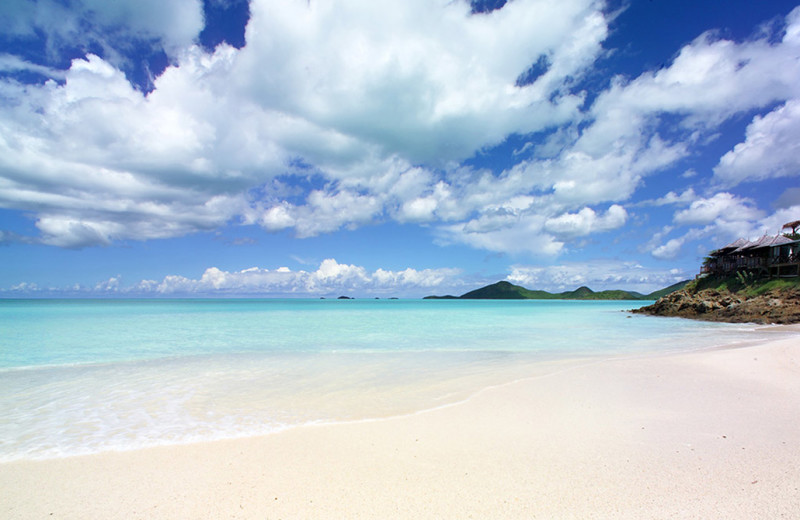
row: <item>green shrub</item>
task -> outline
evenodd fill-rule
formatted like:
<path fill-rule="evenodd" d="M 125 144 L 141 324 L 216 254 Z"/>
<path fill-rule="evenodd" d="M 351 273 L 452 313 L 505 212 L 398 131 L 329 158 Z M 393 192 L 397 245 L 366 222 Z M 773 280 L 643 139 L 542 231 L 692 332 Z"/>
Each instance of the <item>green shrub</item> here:
<path fill-rule="evenodd" d="M 721 292 L 729 291 L 736 293 L 740 292 L 746 296 L 752 296 L 759 295 L 774 289 L 780 290 L 794 288 L 800 288 L 800 277 L 772 279 L 760 277 L 752 273 L 737 272 L 736 275 L 725 277 L 714 277 L 710 276 L 699 278 L 687 284 L 686 289 L 693 293 L 696 293 L 703 290 L 715 290 Z"/>

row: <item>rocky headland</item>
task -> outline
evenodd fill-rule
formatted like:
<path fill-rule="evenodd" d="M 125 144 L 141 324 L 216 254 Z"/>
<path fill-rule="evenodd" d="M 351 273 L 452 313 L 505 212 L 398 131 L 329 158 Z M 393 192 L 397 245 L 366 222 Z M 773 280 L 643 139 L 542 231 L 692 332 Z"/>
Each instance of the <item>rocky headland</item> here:
<path fill-rule="evenodd" d="M 750 287 L 735 291 L 725 288 L 713 288 L 701 289 L 691 283 L 687 288 L 671 293 L 659 299 L 651 305 L 630 311 L 632 312 L 653 315 L 679 317 L 710 321 L 748 323 L 775 324 L 783 324 L 800 323 L 800 286 L 782 286 L 770 289 L 764 286 L 762 290 Z"/>

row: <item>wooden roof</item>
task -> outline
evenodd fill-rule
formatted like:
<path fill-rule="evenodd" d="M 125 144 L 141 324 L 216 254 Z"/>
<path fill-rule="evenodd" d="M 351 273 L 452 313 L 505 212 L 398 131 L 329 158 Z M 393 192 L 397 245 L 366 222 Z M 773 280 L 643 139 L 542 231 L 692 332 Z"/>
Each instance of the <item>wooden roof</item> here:
<path fill-rule="evenodd" d="M 735 241 L 719 249 L 718 251 L 721 251 L 731 249 L 738 249 L 748 244 L 750 242 L 746 239 L 744 238 L 740 238 Z"/>
<path fill-rule="evenodd" d="M 770 246 L 772 242 L 777 238 L 766 234 L 759 239 L 740 249 L 757 249 L 762 247 L 766 247 Z"/>
<path fill-rule="evenodd" d="M 753 247 L 753 249 L 778 246 L 794 242 L 797 240 L 793 240 L 783 235 L 779 235 L 773 236 L 765 236 L 758 240 L 759 244 Z"/>
<path fill-rule="evenodd" d="M 800 220 L 796 220 L 796 221 L 789 222 L 783 225 L 782 230 L 787 229 L 791 229 L 792 234 L 797 234 L 797 231 L 800 226 Z"/>
<path fill-rule="evenodd" d="M 746 252 L 744 251 L 770 247 L 775 247 L 788 244 L 800 242 L 800 239 L 792 239 L 780 234 L 775 236 L 769 235 L 765 235 L 754 241 L 750 241 L 744 238 L 740 238 L 733 242 L 717 250 L 711 252 L 711 256 L 719 256 L 733 253 Z"/>

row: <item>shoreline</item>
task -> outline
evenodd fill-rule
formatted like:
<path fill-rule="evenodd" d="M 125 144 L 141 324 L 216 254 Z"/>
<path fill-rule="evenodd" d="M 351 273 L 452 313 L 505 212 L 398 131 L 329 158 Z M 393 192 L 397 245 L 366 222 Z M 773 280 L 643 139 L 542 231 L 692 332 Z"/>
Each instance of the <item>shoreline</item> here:
<path fill-rule="evenodd" d="M 752 345 L 607 359 L 486 388 L 462 401 L 397 417 L 298 427 L 264 436 L 45 460 L 0 463 L 0 510 L 5 518 L 129 518 L 223 517 L 246 518 L 428 518 L 447 517 L 520 518 L 604 518 L 789 517 L 800 509 L 800 373 L 800 344 L 795 337 Z M 780 328 L 800 333 L 800 327 Z"/>
<path fill-rule="evenodd" d="M 364 400 L 363 395 L 351 392 L 337 393 L 335 401 L 341 405 L 339 417 L 313 419 L 303 422 L 293 422 L 254 431 L 221 431 L 216 433 L 166 440 L 147 439 L 124 446 L 110 445 L 80 448 L 53 449 L 9 456 L 0 456 L 0 465 L 13 462 L 42 461 L 153 449 L 263 437 L 299 428 L 379 421 L 413 416 L 465 403 L 480 393 L 531 379 L 551 377 L 564 371 L 616 360 L 641 359 L 724 349 L 741 348 L 766 342 L 769 334 L 800 333 L 800 325 L 751 324 L 747 334 L 756 333 L 756 338 L 741 339 L 709 345 L 652 350 L 598 354 L 563 355 L 559 356 L 535 354 L 531 359 L 523 357 L 510 362 L 483 364 L 479 371 L 456 367 L 438 366 L 436 379 L 421 378 L 411 387 L 388 386 L 379 390 L 381 396 L 377 401 L 374 395 Z M 53 369 L 102 369 L 113 364 L 100 363 L 92 365 L 27 367 L 10 370 Z M 413 387 L 412 393 L 427 396 L 421 400 L 407 397 Z M 152 363 L 152 360 L 135 360 L 133 364 Z M 381 403 L 380 410 L 369 406 Z M 387 399 L 397 400 L 389 406 Z M 434 359 L 429 362 L 436 363 L 442 361 Z M 254 400 L 249 406 L 256 405 Z"/>
<path fill-rule="evenodd" d="M 761 293 L 749 293 L 743 290 L 733 292 L 727 289 L 704 288 L 698 290 L 696 286 L 692 289 L 682 289 L 665 295 L 652 304 L 629 310 L 633 313 L 667 317 L 677 317 L 712 322 L 773 324 L 800 324 L 800 288 L 774 288 Z"/>

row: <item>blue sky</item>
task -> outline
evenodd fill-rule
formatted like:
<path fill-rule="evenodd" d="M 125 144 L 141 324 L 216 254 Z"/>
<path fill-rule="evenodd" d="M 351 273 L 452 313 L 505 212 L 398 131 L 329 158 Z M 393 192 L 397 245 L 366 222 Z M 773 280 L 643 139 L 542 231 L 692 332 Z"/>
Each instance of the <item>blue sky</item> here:
<path fill-rule="evenodd" d="M 0 12 L 0 296 L 407 296 L 464 292 L 501 279 L 546 290 L 620 288 L 648 292 L 695 275 L 706 252 L 738 238 L 777 233 L 785 222 L 800 219 L 800 9 L 795 1 L 519 0 L 375 2 L 371 0 L 117 0 L 6 0 Z"/>

